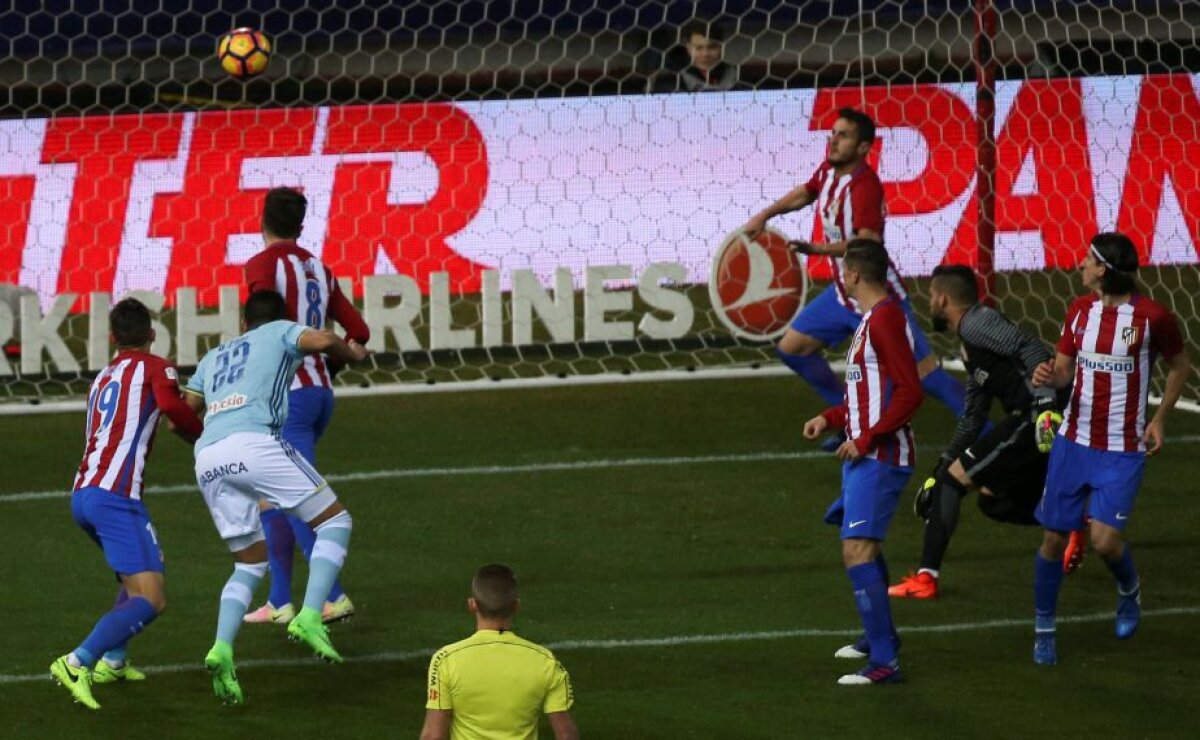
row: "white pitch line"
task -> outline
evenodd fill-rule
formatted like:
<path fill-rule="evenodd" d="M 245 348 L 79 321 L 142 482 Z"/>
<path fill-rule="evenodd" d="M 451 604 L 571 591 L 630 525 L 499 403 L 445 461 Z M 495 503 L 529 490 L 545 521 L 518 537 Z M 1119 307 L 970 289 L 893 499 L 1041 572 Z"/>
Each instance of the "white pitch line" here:
<path fill-rule="evenodd" d="M 512 465 L 465 466 L 384 470 L 328 475 L 325 479 L 331 483 L 353 482 L 394 479 L 480 475 L 503 475 L 529 473 L 564 472 L 622 468 L 704 464 L 769 462 L 808 459 L 830 458 L 829 453 L 813 450 L 798 451 L 746 453 L 732 453 L 703 456 L 642 457 L 535 463 Z M 68 490 L 29 491 L 0 494 L 0 504 L 66 498 L 71 494 Z M 198 488 L 194 483 L 146 486 L 145 493 L 153 495 L 197 492 Z M 1200 444 L 1200 435 L 1182 435 L 1167 438 L 1166 444 Z M 933 449 L 932 445 L 918 445 L 918 449 Z"/>
<path fill-rule="evenodd" d="M 830 458 L 829 453 L 818 451 L 791 451 L 785 452 L 735 453 L 705 456 L 642 457 L 502 465 L 446 467 L 382 470 L 326 475 L 326 480 L 331 483 L 367 481 L 390 479 L 478 475 L 498 475 L 593 470 L 619 468 L 725 463 L 746 463 L 821 458 Z M 0 495 L 0 503 L 67 498 L 71 493 L 66 490 L 28 491 Z M 146 494 L 171 494 L 199 492 L 195 483 L 152 486 L 145 487 Z"/>
<path fill-rule="evenodd" d="M 804 629 L 667 636 L 655 638 L 565 640 L 546 644 L 547 648 L 558 651 L 669 647 L 754 641 L 764 641 L 795 638 L 856 637 L 862 633 L 860 629 L 822 629 L 808 628 Z M 1032 619 L 1025 618 L 903 627 L 902 634 L 939 634 L 1032 626 Z M 377 663 L 403 662 L 431 656 L 437 647 L 403 651 L 392 651 L 346 657 L 346 663 Z M 237 662 L 238 669 L 269 667 L 300 667 L 320 665 L 313 657 L 297 658 L 253 659 Z M 200 660 L 192 663 L 138 666 L 148 674 L 167 674 L 205 671 Z M 1145 610 L 1142 617 L 1162 617 L 1200 615 L 1200 606 Z M 37 682 L 51 679 L 48 672 L 35 674 L 0 674 L 0 685 Z M 1112 611 L 1085 615 L 1059 617 L 1059 624 L 1077 624 L 1103 622 L 1113 618 Z"/>

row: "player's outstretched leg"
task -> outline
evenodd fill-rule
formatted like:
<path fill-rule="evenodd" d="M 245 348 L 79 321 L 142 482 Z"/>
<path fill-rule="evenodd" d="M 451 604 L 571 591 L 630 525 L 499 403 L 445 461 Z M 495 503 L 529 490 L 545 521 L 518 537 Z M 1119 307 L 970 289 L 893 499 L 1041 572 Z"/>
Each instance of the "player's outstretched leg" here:
<path fill-rule="evenodd" d="M 50 665 L 50 673 L 56 682 L 70 692 L 75 702 L 96 711 L 100 706 L 93 696 L 91 691 L 92 673 L 90 669 L 83 665 L 79 664 L 73 653 L 59 658 Z"/>
<path fill-rule="evenodd" d="M 298 615 L 288 626 L 288 632 L 291 637 L 308 645 L 319 658 L 331 662 L 342 662 L 342 658 L 329 640 L 327 627 L 322 623 L 322 612 L 327 596 L 343 565 L 347 554 L 353 523 L 350 513 L 336 503 L 311 521 L 319 522 L 315 527 L 316 539 L 310 560 L 309 575 L 303 607 Z"/>
<path fill-rule="evenodd" d="M 233 658 L 232 646 L 228 643 L 218 639 L 205 657 L 205 666 L 210 675 L 215 696 L 225 705 L 236 705 L 244 703 L 244 695 L 237 678 Z"/>

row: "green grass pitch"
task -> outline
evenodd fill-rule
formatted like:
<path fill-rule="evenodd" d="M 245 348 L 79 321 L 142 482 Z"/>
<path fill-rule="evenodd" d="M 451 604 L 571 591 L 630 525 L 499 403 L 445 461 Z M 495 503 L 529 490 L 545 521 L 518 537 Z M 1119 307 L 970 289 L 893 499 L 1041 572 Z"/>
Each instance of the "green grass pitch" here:
<path fill-rule="evenodd" d="M 201 665 L 215 626 L 218 596 L 231 564 L 196 490 L 149 494 L 147 500 L 167 556 L 168 611 L 131 645 L 131 656 L 150 673 L 145 684 L 96 687 L 101 712 L 81 710 L 45 676 L 48 663 L 80 642 L 112 598 L 115 586 L 99 552 L 72 523 L 66 491 L 81 451 L 80 414 L 0 419 L 7 466 L 0 492 L 5 600 L 0 639 L 0 736 L 17 738 L 416 737 L 422 724 L 427 654 L 472 630 L 464 602 L 472 569 L 491 560 L 512 564 L 524 589 L 518 633 L 553 647 L 573 676 L 578 724 L 586 738 L 1079 737 L 1194 738 L 1200 726 L 1191 703 L 1200 680 L 1195 636 L 1200 614 L 1196 457 L 1200 454 L 1200 417 L 1177 412 L 1167 428 L 1172 442 L 1150 463 L 1130 536 L 1144 581 L 1145 621 L 1135 639 L 1120 643 L 1112 636 L 1113 582 L 1094 557 L 1064 585 L 1059 615 L 1085 619 L 1060 625 L 1060 665 L 1041 669 L 1031 664 L 1032 558 L 1040 531 L 991 523 L 969 503 L 943 570 L 943 596 L 938 602 L 895 602 L 907 684 L 863 689 L 838 687 L 835 678 L 856 666 L 831 657 L 858 625 L 834 530 L 819 520 L 839 484 L 839 465 L 800 440 L 800 424 L 819 408 L 801 382 L 792 378 L 766 378 L 344 399 L 320 448 L 319 466 L 354 513 L 356 528 L 344 580 L 360 614 L 332 634 L 348 663 L 333 667 L 313 662 L 275 626 L 246 625 L 236 645 L 248 704 L 231 710 L 216 703 Z M 192 478 L 190 450 L 163 431 L 149 467 L 150 485 L 187 487 Z M 921 531 L 905 497 L 885 547 L 895 577 L 915 566 Z M 948 412 L 930 401 L 918 412 L 919 476 L 925 473 L 952 429 Z M 55 490 L 63 496 L 15 499 L 14 494 Z"/>

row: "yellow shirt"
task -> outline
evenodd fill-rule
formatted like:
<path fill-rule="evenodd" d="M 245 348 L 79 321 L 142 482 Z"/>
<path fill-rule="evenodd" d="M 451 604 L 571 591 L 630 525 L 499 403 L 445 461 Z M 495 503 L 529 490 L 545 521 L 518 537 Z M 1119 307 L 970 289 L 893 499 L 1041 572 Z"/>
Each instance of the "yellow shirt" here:
<path fill-rule="evenodd" d="M 548 649 L 519 637 L 511 631 L 479 630 L 469 638 L 444 647 L 433 656 L 429 665 L 427 709 L 453 710 L 450 738 L 454 740 L 535 740 L 538 736 L 539 714 L 568 711 L 574 702 L 568 673 Z"/>

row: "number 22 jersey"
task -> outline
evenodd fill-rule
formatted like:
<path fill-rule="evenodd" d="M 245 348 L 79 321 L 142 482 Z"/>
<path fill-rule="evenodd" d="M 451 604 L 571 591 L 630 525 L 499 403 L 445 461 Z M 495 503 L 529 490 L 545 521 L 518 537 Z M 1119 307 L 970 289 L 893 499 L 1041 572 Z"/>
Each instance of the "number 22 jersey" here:
<path fill-rule="evenodd" d="M 304 357 L 298 345 L 299 338 L 308 328 L 294 322 L 281 320 L 264 324 L 210 350 L 201 360 L 185 388 L 187 392 L 202 396 L 206 406 L 203 433 L 195 445 L 197 451 L 214 442 L 241 431 L 275 435 L 282 427 L 288 414 L 288 391 L 296 371 Z"/>

